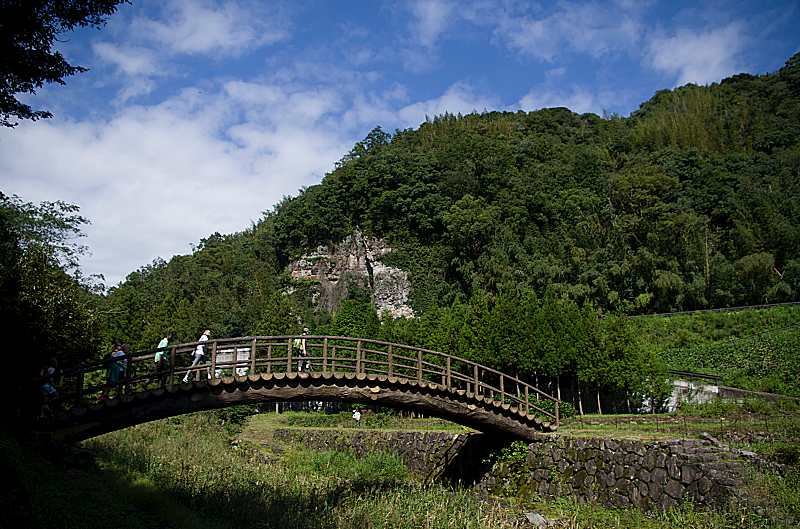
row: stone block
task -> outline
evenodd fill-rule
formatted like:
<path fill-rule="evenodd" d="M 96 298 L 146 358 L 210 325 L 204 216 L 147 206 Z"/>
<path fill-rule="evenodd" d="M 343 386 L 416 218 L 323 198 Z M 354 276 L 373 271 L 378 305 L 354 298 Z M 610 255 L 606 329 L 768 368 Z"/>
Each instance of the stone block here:
<path fill-rule="evenodd" d="M 701 496 L 704 496 L 709 493 L 713 485 L 713 483 L 707 477 L 703 476 L 697 481 L 698 490 Z"/>
<path fill-rule="evenodd" d="M 678 464 L 677 456 L 671 455 L 667 461 L 666 465 L 667 471 L 670 477 L 675 480 L 680 480 L 681 478 L 680 468 Z"/>
<path fill-rule="evenodd" d="M 681 498 L 684 492 L 684 488 L 678 480 L 670 479 L 667 483 L 665 488 L 665 492 L 671 497 L 677 500 Z"/>
<path fill-rule="evenodd" d="M 667 495 L 663 495 L 659 501 L 659 505 L 661 509 L 665 511 L 671 508 L 676 506 L 677 504 L 676 500 L 671 497 Z"/>
<path fill-rule="evenodd" d="M 637 482 L 637 487 L 640 495 L 643 496 L 649 496 L 649 486 L 647 483 L 640 481 Z"/>
<path fill-rule="evenodd" d="M 661 493 L 661 486 L 655 482 L 651 482 L 648 486 L 648 495 L 651 499 L 655 499 L 659 497 Z"/>
<path fill-rule="evenodd" d="M 667 471 L 662 468 L 656 468 L 651 474 L 651 482 L 655 483 L 659 485 L 665 485 L 668 477 Z"/>
<path fill-rule="evenodd" d="M 625 466 L 623 470 L 623 477 L 630 480 L 634 478 L 636 474 L 635 468 L 632 466 Z"/>
<path fill-rule="evenodd" d="M 649 471 L 643 468 L 639 470 L 638 477 L 640 480 L 646 483 L 650 481 L 651 475 Z"/>
<path fill-rule="evenodd" d="M 656 456 L 654 452 L 650 451 L 643 457 L 643 465 L 648 471 L 652 471 L 656 466 Z"/>
<path fill-rule="evenodd" d="M 687 464 L 682 466 L 681 471 L 681 482 L 685 484 L 689 484 L 699 478 L 700 472 L 696 465 Z"/>

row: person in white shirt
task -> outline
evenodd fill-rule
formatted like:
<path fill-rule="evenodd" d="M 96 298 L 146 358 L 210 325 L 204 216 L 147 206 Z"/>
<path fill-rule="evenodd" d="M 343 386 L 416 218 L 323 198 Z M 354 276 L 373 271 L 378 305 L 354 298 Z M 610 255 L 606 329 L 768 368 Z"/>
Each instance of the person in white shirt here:
<path fill-rule="evenodd" d="M 205 354 L 205 346 L 204 342 L 206 342 L 210 335 L 210 330 L 206 329 L 203 333 L 198 340 L 198 344 L 193 354 L 193 361 L 189 369 L 183 379 L 184 383 L 188 382 L 189 377 L 192 372 L 191 369 L 198 365 L 199 363 L 203 361 Z M 212 378 L 211 377 L 210 372 L 210 366 L 208 369 L 208 379 Z"/>

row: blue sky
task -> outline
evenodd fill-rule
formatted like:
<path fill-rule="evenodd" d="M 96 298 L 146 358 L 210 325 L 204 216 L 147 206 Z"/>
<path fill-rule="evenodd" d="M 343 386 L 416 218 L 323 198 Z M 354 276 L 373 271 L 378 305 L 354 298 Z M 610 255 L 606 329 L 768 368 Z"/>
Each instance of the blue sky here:
<path fill-rule="evenodd" d="M 629 114 L 658 90 L 688 83 L 709 84 L 736 72 L 764 73 L 776 70 L 800 47 L 800 5 L 796 2 L 718 1 L 702 3 L 619 0 L 612 2 L 531 2 L 498 0 L 223 2 L 200 0 L 166 0 L 124 4 L 102 30 L 83 30 L 63 36 L 59 47 L 68 59 L 92 70 L 68 79 L 66 86 L 48 86 L 26 101 L 54 112 L 55 118 L 0 131 L 0 184 L 3 191 L 34 201 L 62 199 L 79 205 L 93 223 L 85 229 L 92 254 L 83 259 L 84 272 L 104 274 L 110 286 L 152 259 L 190 251 L 190 244 L 213 232 L 229 233 L 244 229 L 284 196 L 319 181 L 351 147 L 377 124 L 388 130 L 418 126 L 428 115 L 489 110 L 530 110 L 563 105 L 577 112 Z"/>

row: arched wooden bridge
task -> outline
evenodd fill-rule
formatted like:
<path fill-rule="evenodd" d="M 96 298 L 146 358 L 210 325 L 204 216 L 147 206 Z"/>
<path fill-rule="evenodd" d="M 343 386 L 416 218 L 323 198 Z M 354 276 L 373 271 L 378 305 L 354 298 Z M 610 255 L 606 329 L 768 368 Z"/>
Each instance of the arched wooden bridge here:
<path fill-rule="evenodd" d="M 440 417 L 486 432 L 496 432 L 524 439 L 531 439 L 537 431 L 554 431 L 559 423 L 559 400 L 516 378 L 468 360 L 426 349 L 368 339 L 333 336 L 256 336 L 208 340 L 205 344 L 207 362 L 190 369 L 192 353 L 199 343 L 180 344 L 161 350 L 166 360 L 161 373 L 154 373 L 156 350 L 141 351 L 115 361 L 125 365 L 125 373 L 119 384 L 110 387 L 105 380 L 111 361 L 82 367 L 66 372 L 60 385 L 60 412 L 44 426 L 54 437 L 65 440 L 79 440 L 136 424 L 185 413 L 247 403 L 293 401 L 341 401 L 378 404 L 390 407 L 414 410 Z"/>

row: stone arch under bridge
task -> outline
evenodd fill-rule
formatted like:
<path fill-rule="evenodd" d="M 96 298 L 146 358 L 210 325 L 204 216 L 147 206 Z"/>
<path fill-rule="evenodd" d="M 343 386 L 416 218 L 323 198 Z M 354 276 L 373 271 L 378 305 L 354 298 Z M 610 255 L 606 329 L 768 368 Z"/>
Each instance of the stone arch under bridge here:
<path fill-rule="evenodd" d="M 514 377 L 465 359 L 430 350 L 376 340 L 334 336 L 304 336 L 261 336 L 210 340 L 204 343 L 179 344 L 160 350 L 141 351 L 116 360 L 82 367 L 66 372 L 61 385 L 60 412 L 43 426 L 48 433 L 61 440 L 80 440 L 148 421 L 186 413 L 248 403 L 304 401 L 338 401 L 374 404 L 423 412 L 486 432 L 493 432 L 522 439 L 532 439 L 538 431 L 555 431 L 559 422 L 559 400 Z M 107 384 L 107 371 L 125 368 L 119 384 L 112 387 Z M 204 348 L 204 362 L 190 368 L 192 354 L 201 344 Z M 164 361 L 160 372 L 154 372 L 156 352 L 163 354 Z"/>

